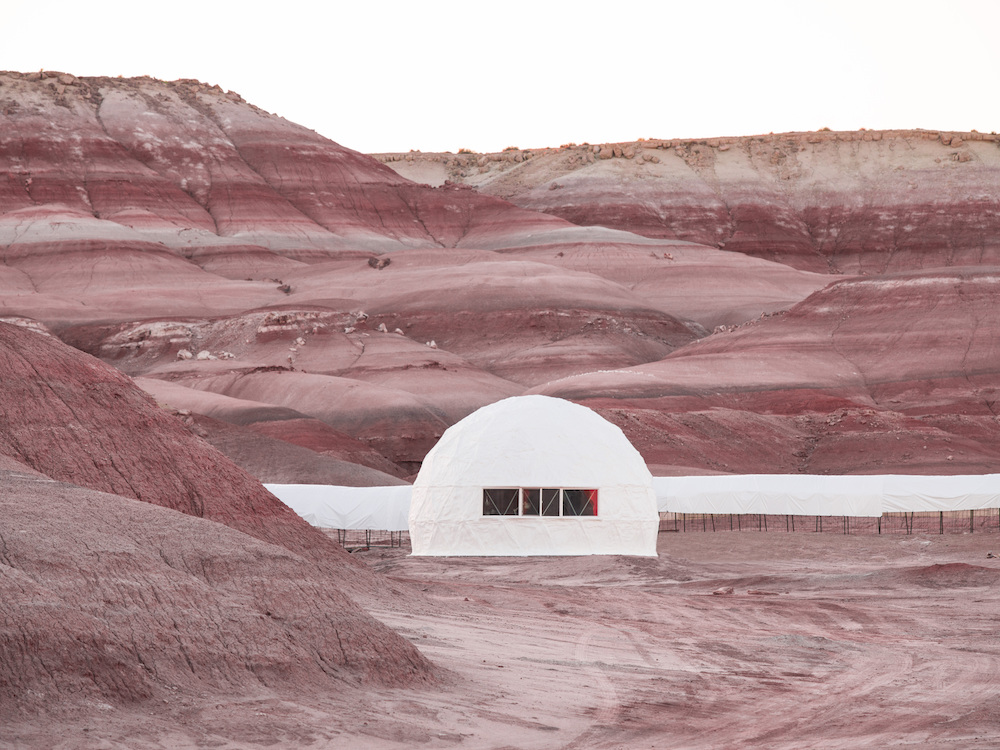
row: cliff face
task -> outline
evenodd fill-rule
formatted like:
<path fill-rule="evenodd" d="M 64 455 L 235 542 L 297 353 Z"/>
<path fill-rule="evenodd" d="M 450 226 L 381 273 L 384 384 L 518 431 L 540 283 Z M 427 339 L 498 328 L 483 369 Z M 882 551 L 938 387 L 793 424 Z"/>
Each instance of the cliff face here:
<path fill-rule="evenodd" d="M 398 171 L 464 182 L 482 191 L 578 224 L 614 227 L 652 238 L 689 240 L 818 272 L 871 273 L 998 262 L 1000 247 L 1000 135 L 920 131 L 798 133 L 691 141 L 644 141 L 488 155 L 385 154 L 377 157 Z"/>

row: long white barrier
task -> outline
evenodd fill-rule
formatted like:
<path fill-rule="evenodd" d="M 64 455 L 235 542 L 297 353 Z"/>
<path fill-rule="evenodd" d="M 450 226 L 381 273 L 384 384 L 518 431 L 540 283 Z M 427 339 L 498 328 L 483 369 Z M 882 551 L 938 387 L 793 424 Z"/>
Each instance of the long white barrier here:
<path fill-rule="evenodd" d="M 981 475 L 937 476 L 915 475 L 884 475 L 882 512 L 900 512 L 977 510 L 1000 508 L 1000 474 Z"/>
<path fill-rule="evenodd" d="M 760 475 L 653 477 L 653 485 L 660 512 L 875 517 L 888 512 L 916 512 L 990 509 L 1000 508 L 1000 474 L 941 476 L 915 475 L 830 476 L 824 475 Z M 327 528 L 359 530 L 407 531 L 412 486 L 408 485 L 359 488 L 321 485 L 265 484 L 266 488 L 312 525 Z"/>
<path fill-rule="evenodd" d="M 876 517 L 888 512 L 916 512 L 972 510 L 1000 508 L 1000 474 L 943 476 L 915 475 L 830 476 L 824 475 L 728 475 L 685 477 L 653 477 L 660 512 L 737 514 L 811 515 Z"/>
<path fill-rule="evenodd" d="M 653 484 L 660 512 L 732 514 L 816 515 L 879 517 L 882 513 L 883 478 L 874 476 L 762 475 L 716 475 L 710 476 L 654 477 Z"/>
<path fill-rule="evenodd" d="M 351 487 L 324 485 L 264 484 L 266 488 L 310 524 L 316 527 L 353 530 L 407 531 L 412 486 L 408 485 L 371 487 Z"/>

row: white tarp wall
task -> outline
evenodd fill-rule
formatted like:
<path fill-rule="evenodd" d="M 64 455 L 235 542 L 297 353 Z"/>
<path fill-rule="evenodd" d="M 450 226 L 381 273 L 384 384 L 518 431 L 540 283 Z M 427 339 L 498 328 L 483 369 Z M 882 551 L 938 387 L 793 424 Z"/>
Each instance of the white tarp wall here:
<path fill-rule="evenodd" d="M 882 477 L 884 483 L 882 512 L 913 512 L 992 509 L 1000 508 L 1000 474 L 982 475 L 934 476 L 906 475 L 886 475 Z"/>
<path fill-rule="evenodd" d="M 943 476 L 913 475 L 831 476 L 825 475 L 731 475 L 653 478 L 653 484 L 660 512 L 736 514 L 812 515 L 875 517 L 887 512 L 915 512 L 973 510 L 1000 508 L 1000 474 Z"/>
<path fill-rule="evenodd" d="M 412 488 L 410 485 L 371 487 L 350 487 L 323 485 L 265 484 L 266 488 L 311 525 L 324 528 L 360 530 L 407 531 Z"/>
<path fill-rule="evenodd" d="M 509 556 L 610 554 L 655 556 L 659 521 L 651 475 L 642 458 L 619 428 L 588 408 L 560 399 L 534 395 L 506 399 L 483 407 L 446 430 L 441 439 L 427 455 L 414 484 L 410 516 L 410 537 L 413 555 L 453 556 Z M 483 515 L 483 488 L 573 488 L 598 490 L 597 516 Z"/>
<path fill-rule="evenodd" d="M 654 478 L 653 483 L 660 512 L 732 514 L 815 515 L 879 517 L 882 513 L 883 476 L 770 475 L 727 475 Z"/>
<path fill-rule="evenodd" d="M 992 509 L 1000 508 L 1000 474 L 944 476 L 908 475 L 840 476 L 814 475 L 731 475 L 651 478 L 659 511 L 687 513 L 855 516 L 876 517 L 888 512 L 926 512 Z M 401 531 L 407 530 L 413 487 L 407 485 L 363 488 L 321 485 L 291 485 L 265 484 L 266 488 L 312 525 L 326 528 Z M 605 488 L 599 487 L 600 513 L 606 500 L 614 500 Z M 558 520 L 573 522 L 586 534 L 588 518 Z M 481 486 L 462 491 L 481 493 Z M 536 520 L 520 518 L 519 522 Z"/>

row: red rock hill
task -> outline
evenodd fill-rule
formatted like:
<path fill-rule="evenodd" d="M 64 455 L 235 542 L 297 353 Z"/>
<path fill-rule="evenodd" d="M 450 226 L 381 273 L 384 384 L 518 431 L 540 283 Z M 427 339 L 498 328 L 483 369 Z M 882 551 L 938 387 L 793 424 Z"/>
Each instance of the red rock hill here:
<path fill-rule="evenodd" d="M 429 679 L 430 667 L 412 645 L 361 611 L 344 591 L 384 585 L 262 488 L 259 483 L 161 409 L 126 376 L 46 335 L 0 323 L 0 554 L 0 717 L 99 698 L 117 704 L 141 702 L 179 688 L 184 696 L 214 689 L 230 695 L 262 690 L 331 690 L 362 682 L 396 684 Z"/>

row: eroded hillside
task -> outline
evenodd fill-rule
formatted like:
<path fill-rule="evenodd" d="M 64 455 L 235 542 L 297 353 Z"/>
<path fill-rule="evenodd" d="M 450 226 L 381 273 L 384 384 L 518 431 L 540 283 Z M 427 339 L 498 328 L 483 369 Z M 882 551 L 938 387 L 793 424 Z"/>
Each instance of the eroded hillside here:
<path fill-rule="evenodd" d="M 493 154 L 364 156 L 200 82 L 0 73 L 0 159 L 8 176 L 0 194 L 0 311 L 8 320 L 54 334 L 133 377 L 186 425 L 263 480 L 385 485 L 407 479 L 446 427 L 484 404 L 533 390 L 591 402 L 620 422 L 657 472 L 740 471 L 985 471 L 995 469 L 1000 452 L 991 381 L 997 370 L 990 313 L 998 248 L 997 136 L 923 131 L 792 134 L 698 141 L 650 141 Z"/>

